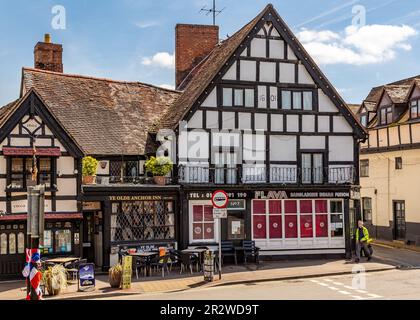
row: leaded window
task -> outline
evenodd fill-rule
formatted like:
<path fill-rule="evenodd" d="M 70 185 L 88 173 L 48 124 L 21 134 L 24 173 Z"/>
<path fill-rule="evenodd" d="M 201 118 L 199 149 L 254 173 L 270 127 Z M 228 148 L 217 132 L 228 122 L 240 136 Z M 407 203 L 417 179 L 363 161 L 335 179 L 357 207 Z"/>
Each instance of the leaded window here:
<path fill-rule="evenodd" d="M 111 227 L 111 241 L 115 242 L 124 241 L 166 240 L 173 240 L 175 237 L 174 223 L 175 225 L 174 208 L 174 201 L 124 201 L 122 202 L 115 202 L 112 204 Z"/>

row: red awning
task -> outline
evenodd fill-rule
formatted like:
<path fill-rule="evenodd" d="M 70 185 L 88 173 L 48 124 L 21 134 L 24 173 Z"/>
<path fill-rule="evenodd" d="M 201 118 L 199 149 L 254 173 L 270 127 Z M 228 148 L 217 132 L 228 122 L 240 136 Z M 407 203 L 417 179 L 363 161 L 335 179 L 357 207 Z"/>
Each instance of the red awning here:
<path fill-rule="evenodd" d="M 33 150 L 32 148 L 24 147 L 2 147 L 3 155 L 10 156 L 33 156 Z M 52 156 L 57 157 L 61 156 L 61 152 L 59 147 L 55 147 L 49 148 L 38 147 L 35 152 L 36 156 Z"/>
<path fill-rule="evenodd" d="M 80 213 L 46 213 L 45 215 L 45 219 L 48 220 L 59 220 L 78 219 L 82 219 L 84 214 Z M 7 221 L 22 220 L 26 220 L 28 215 L 24 214 L 17 214 L 15 215 L 8 215 L 0 216 L 0 221 Z"/>

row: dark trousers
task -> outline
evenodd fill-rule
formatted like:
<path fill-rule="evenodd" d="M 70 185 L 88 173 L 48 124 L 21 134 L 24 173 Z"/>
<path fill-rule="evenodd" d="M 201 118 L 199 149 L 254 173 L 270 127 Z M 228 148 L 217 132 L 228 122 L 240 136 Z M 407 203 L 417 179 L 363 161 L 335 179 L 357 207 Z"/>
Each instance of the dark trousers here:
<path fill-rule="evenodd" d="M 356 255 L 357 259 L 360 259 L 361 257 L 361 250 L 363 249 L 365 253 L 365 256 L 366 254 L 368 258 L 369 257 L 371 256 L 370 251 L 368 247 L 368 246 L 367 242 L 356 242 Z"/>

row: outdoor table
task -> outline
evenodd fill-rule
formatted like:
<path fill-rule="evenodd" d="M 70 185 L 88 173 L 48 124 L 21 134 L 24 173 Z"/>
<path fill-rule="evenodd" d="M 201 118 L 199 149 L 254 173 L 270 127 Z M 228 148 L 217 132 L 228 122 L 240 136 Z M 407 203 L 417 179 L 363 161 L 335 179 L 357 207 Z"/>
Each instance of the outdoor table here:
<path fill-rule="evenodd" d="M 77 261 L 81 260 L 80 259 L 80 257 L 64 257 L 62 258 L 54 258 L 46 260 L 44 260 L 45 263 L 60 264 L 64 264 L 62 265 L 69 263 Z"/>
<path fill-rule="evenodd" d="M 203 248 L 196 249 L 190 248 L 192 249 L 185 249 L 181 251 L 182 253 L 197 254 L 200 261 L 200 265 L 201 269 L 203 269 L 202 267 L 204 263 L 204 253 L 208 250 Z"/>
<path fill-rule="evenodd" d="M 150 262 L 151 258 L 158 255 L 158 252 L 138 252 L 129 254 L 131 256 L 145 258 L 146 260 L 146 261 L 147 269 L 146 267 L 147 276 L 151 276 Z"/>

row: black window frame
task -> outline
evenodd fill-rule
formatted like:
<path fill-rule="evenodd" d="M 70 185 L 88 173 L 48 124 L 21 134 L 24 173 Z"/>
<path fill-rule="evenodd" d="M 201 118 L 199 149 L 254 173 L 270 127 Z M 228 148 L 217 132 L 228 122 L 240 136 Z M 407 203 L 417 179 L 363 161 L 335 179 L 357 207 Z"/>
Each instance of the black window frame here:
<path fill-rule="evenodd" d="M 372 198 L 368 197 L 363 197 L 362 200 L 362 207 L 363 221 L 368 223 L 372 223 Z M 369 206 L 367 206 L 367 203 L 369 203 Z M 370 218 L 367 218 L 368 217 Z"/>
<path fill-rule="evenodd" d="M 22 175 L 22 187 L 11 187 L 7 190 L 18 191 L 16 192 L 22 191 L 26 191 L 28 186 L 27 182 L 31 175 L 31 173 L 27 172 L 26 167 L 27 160 L 32 160 L 32 166 L 33 162 L 32 156 L 21 156 L 19 157 L 13 156 L 8 158 L 9 163 L 10 161 L 10 166 L 8 172 L 9 184 L 11 185 L 13 179 L 12 176 L 15 175 Z M 56 191 L 56 188 L 52 186 L 54 186 L 56 178 L 56 157 L 39 156 L 41 157 L 36 157 L 37 171 L 38 169 L 37 175 L 37 179 L 36 184 L 40 184 L 41 180 L 41 174 L 45 174 L 50 175 L 50 182 L 44 185 L 46 186 L 46 191 Z M 21 160 L 23 162 L 22 171 L 13 171 L 13 160 L 15 159 Z M 49 171 L 44 170 L 40 170 L 40 163 L 42 159 L 50 159 L 50 167 Z"/>
<path fill-rule="evenodd" d="M 410 112 L 410 119 L 416 119 L 420 118 L 420 98 L 413 98 L 415 99 L 411 99 L 409 104 Z M 412 116 L 412 110 L 415 109 L 416 109 L 416 112 L 417 116 L 415 117 Z M 415 103 L 415 105 L 412 104 Z"/>
<path fill-rule="evenodd" d="M 368 113 L 361 113 L 360 116 L 360 123 L 363 125 L 361 126 L 367 127 L 368 125 Z M 365 119 L 365 124 L 364 122 Z"/>
<path fill-rule="evenodd" d="M 256 96 L 257 98 L 256 90 L 254 86 L 240 85 L 241 86 L 232 85 L 228 85 L 222 84 L 224 85 L 220 85 L 218 89 L 221 93 L 220 94 L 220 100 L 218 104 L 220 106 L 223 108 L 243 108 L 247 109 L 256 108 Z M 231 99 L 231 105 L 225 105 L 224 102 L 224 89 L 228 89 L 231 90 L 232 94 Z M 253 106 L 247 105 L 246 104 L 246 90 L 249 90 L 253 92 L 252 105 Z M 235 91 L 236 91 L 241 89 L 242 93 L 242 104 L 237 104 L 235 100 Z"/>
<path fill-rule="evenodd" d="M 379 109 L 379 124 L 380 126 L 384 125 L 388 125 L 392 123 L 394 118 L 393 117 L 393 106 L 391 105 L 387 105 L 389 106 L 384 106 Z M 391 116 L 391 121 L 388 121 L 388 117 L 389 113 Z"/>
<path fill-rule="evenodd" d="M 360 177 L 369 177 L 369 159 L 361 159 L 360 162 Z M 365 169 L 366 171 L 363 170 Z"/>
<path fill-rule="evenodd" d="M 77 233 L 76 227 L 76 223 L 75 223 L 71 221 L 53 221 L 51 222 L 49 221 L 45 223 L 45 227 L 44 232 L 47 231 L 51 231 L 52 251 L 53 252 L 41 252 L 41 255 L 54 256 L 65 255 L 69 255 L 74 254 L 75 250 L 74 238 L 74 234 Z M 64 230 L 69 230 L 70 232 L 71 246 L 71 250 L 70 252 L 66 252 L 56 251 L 56 231 L 62 231 Z M 66 223 L 70 223 L 71 227 L 65 227 Z M 58 223 L 60 223 L 60 226 L 57 226 Z"/>
<path fill-rule="evenodd" d="M 403 164 L 402 157 L 395 157 L 395 170 L 402 170 L 403 168 Z"/>
<path fill-rule="evenodd" d="M 315 91 L 310 89 L 307 90 L 303 89 L 302 90 L 298 89 L 283 88 L 279 88 L 278 99 L 279 108 L 277 109 L 284 110 L 289 110 L 305 112 L 312 112 L 317 111 L 315 95 Z M 283 106 L 283 92 L 290 92 L 290 108 L 285 109 Z M 311 95 L 311 109 L 305 109 L 304 106 L 304 93 L 310 93 Z M 295 93 L 300 93 L 300 97 L 301 107 L 299 108 L 295 108 L 294 97 Z"/>

